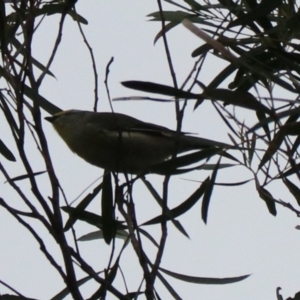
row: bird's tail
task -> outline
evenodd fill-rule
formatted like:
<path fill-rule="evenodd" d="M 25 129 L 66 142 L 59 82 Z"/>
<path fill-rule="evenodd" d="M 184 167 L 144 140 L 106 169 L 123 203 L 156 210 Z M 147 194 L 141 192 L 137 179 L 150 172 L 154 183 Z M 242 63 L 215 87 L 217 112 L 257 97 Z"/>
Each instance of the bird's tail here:
<path fill-rule="evenodd" d="M 189 136 L 185 135 L 180 138 L 179 147 L 180 150 L 183 151 L 193 150 L 196 149 L 209 148 L 213 147 L 229 149 L 227 148 L 234 148 L 235 146 L 220 142 L 219 142 L 212 140 L 193 136 Z"/>

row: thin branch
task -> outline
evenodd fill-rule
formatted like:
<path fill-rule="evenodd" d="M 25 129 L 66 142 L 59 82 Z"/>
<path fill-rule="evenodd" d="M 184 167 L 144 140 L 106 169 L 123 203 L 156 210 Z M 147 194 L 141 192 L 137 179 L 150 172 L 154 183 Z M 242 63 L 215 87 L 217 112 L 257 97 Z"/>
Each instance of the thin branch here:
<path fill-rule="evenodd" d="M 97 106 L 99 98 L 98 91 L 98 75 L 96 63 L 95 58 L 92 47 L 90 45 L 85 35 L 82 27 L 79 21 L 77 21 L 78 26 L 81 34 L 83 38 L 83 40 L 87 47 L 92 61 L 92 65 L 94 78 L 94 94 L 95 98 L 94 103 L 94 110 L 96 113 L 97 109 Z M 75 7 L 74 6 L 74 10 L 77 14 Z"/>
<path fill-rule="evenodd" d="M 105 85 L 108 98 L 108 99 L 110 106 L 112 112 L 114 112 L 114 110 L 112 106 L 112 103 L 109 90 L 108 83 L 108 78 L 110 70 L 110 67 L 113 62 L 114 58 L 112 56 L 106 67 L 105 78 L 105 82 L 104 80 Z"/>
<path fill-rule="evenodd" d="M 108 282 L 104 279 L 100 277 L 99 276 L 93 269 L 92 267 L 85 262 L 77 252 L 75 252 L 70 246 L 70 252 L 75 259 L 77 260 L 80 265 L 81 269 L 89 275 L 97 282 L 101 284 L 105 284 L 107 288 L 108 292 L 109 291 L 120 300 L 129 300 L 131 299 L 125 296 L 114 287 L 113 287 L 111 283 Z"/>
<path fill-rule="evenodd" d="M 59 26 L 57 37 L 55 43 L 50 57 L 46 66 L 44 70 L 40 76 L 37 81 L 37 86 L 40 86 L 47 72 L 50 68 L 51 65 L 54 59 L 60 43 L 62 38 L 62 34 L 64 22 L 66 15 L 67 12 L 63 12 L 65 13 L 62 13 L 60 21 Z"/>
<path fill-rule="evenodd" d="M 65 281 L 67 277 L 61 268 L 56 262 L 50 253 L 48 252 L 46 247 L 43 241 L 40 237 L 31 226 L 27 223 L 16 213 L 14 209 L 9 206 L 4 200 L 3 198 L 0 198 L 0 205 L 2 206 L 14 217 L 30 232 L 39 244 L 40 245 L 40 249 L 44 254 L 53 267 L 54 267 Z"/>

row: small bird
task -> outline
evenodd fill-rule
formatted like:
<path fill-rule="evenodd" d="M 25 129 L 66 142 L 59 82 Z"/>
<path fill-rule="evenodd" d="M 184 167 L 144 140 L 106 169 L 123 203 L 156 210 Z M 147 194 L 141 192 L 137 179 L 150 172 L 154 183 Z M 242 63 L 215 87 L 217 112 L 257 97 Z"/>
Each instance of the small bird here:
<path fill-rule="evenodd" d="M 147 173 L 151 166 L 164 161 L 173 155 L 176 150 L 177 153 L 206 148 L 234 148 L 227 144 L 206 139 L 187 135 L 186 133 L 179 133 L 162 126 L 144 122 L 132 117 L 118 113 L 104 113 L 76 110 L 66 110 L 44 119 L 51 122 L 58 133 L 72 151 L 91 164 L 102 168 L 108 171 L 133 174 Z"/>

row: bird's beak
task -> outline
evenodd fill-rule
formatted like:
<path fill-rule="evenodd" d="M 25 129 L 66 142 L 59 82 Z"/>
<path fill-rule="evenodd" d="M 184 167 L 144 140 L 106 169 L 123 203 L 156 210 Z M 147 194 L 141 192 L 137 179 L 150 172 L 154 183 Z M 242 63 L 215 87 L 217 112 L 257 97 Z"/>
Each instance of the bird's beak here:
<path fill-rule="evenodd" d="M 51 123 L 53 123 L 56 118 L 56 116 L 50 116 L 48 117 L 43 118 Z"/>

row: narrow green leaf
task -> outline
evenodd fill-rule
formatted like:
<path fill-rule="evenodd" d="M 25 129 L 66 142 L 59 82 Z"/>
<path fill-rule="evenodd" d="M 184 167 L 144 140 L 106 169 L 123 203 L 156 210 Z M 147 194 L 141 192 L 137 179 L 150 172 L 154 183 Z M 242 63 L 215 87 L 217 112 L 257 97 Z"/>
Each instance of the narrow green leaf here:
<path fill-rule="evenodd" d="M 160 280 L 162 283 L 166 288 L 175 300 L 183 300 L 174 289 L 171 284 L 169 284 L 167 280 L 164 278 L 160 272 L 157 272 L 157 276 Z"/>
<path fill-rule="evenodd" d="M 259 122 L 262 122 L 262 127 L 269 141 L 271 140 L 271 136 L 269 128 L 268 123 L 264 124 L 263 120 L 267 119 L 266 118 L 265 113 L 263 111 L 259 110 L 257 110 L 256 113 L 257 119 L 258 117 Z"/>
<path fill-rule="evenodd" d="M 162 199 L 155 189 L 154 188 L 152 184 L 144 178 L 142 178 L 143 183 L 144 183 L 152 195 L 153 197 L 157 202 L 160 206 L 162 209 L 164 206 L 164 204 Z M 188 238 L 189 238 L 189 236 L 184 228 L 178 220 L 174 220 L 174 219 L 171 221 L 176 228 L 184 235 Z M 169 211 L 169 209 L 167 206 L 166 211 Z"/>
<path fill-rule="evenodd" d="M 42 96 L 38 94 L 38 96 L 29 86 L 25 85 L 24 86 L 24 94 L 28 97 L 33 101 L 35 102 L 42 108 L 47 112 L 51 114 L 55 114 L 61 111 L 61 109 L 56 106 Z"/>
<path fill-rule="evenodd" d="M 287 178 L 283 178 L 283 181 L 289 190 L 292 195 L 293 195 L 297 202 L 300 207 L 300 189 L 292 182 L 288 179 Z"/>
<path fill-rule="evenodd" d="M 17 124 L 14 118 L 10 107 L 7 103 L 6 99 L 3 96 L 1 92 L 0 95 L 0 99 L 1 103 L 0 108 L 3 112 L 7 121 L 7 122 L 16 136 L 19 137 L 19 129 Z"/>
<path fill-rule="evenodd" d="M 197 167 L 197 169 L 202 170 L 214 170 L 216 166 L 216 164 L 205 164 L 199 167 Z M 238 164 L 219 164 L 219 169 L 221 169 L 233 167 L 238 166 Z"/>
<path fill-rule="evenodd" d="M 181 11 L 164 11 L 163 13 L 164 21 L 171 21 L 181 23 L 183 19 L 189 18 L 187 19 L 194 18 L 197 16 L 194 14 L 192 14 Z M 148 15 L 147 16 L 147 17 L 151 17 L 154 18 L 149 21 L 161 21 L 161 13 L 159 12 L 155 12 Z"/>
<path fill-rule="evenodd" d="M 102 216 L 86 211 L 68 206 L 64 206 L 60 208 L 62 209 L 62 210 L 70 215 L 70 219 L 68 221 L 72 218 L 72 222 L 74 223 L 78 220 L 80 220 L 86 222 L 91 225 L 95 226 L 98 228 L 102 229 L 102 224 L 103 220 Z M 66 225 L 65 227 L 65 232 L 66 230 Z"/>
<path fill-rule="evenodd" d="M 68 231 L 74 224 L 82 213 L 91 202 L 101 190 L 103 186 L 103 183 L 100 183 L 93 191 L 93 192 L 88 194 L 79 204 L 76 208 L 72 208 L 72 210 L 67 212 L 69 212 L 69 218 L 65 226 L 64 231 Z"/>
<path fill-rule="evenodd" d="M 250 275 L 251 274 L 241 276 L 233 277 L 219 278 L 199 277 L 191 276 L 178 273 L 164 269 L 160 267 L 159 270 L 167 274 L 172 277 L 186 282 L 200 284 L 212 284 L 216 285 L 227 284 L 235 283 L 243 280 L 249 277 Z"/>
<path fill-rule="evenodd" d="M 256 141 L 256 134 L 254 133 L 253 132 L 252 136 L 250 148 L 248 152 L 249 157 L 248 158 L 249 165 L 251 166 L 252 161 L 255 149 Z"/>
<path fill-rule="evenodd" d="M 103 181 L 103 185 L 101 202 L 102 214 L 102 228 L 104 239 L 107 244 L 111 244 L 110 243 L 114 236 L 116 231 L 115 224 L 114 213 L 113 196 L 111 178 L 111 174 L 112 173 L 104 171 Z"/>
<path fill-rule="evenodd" d="M 259 169 L 260 169 L 270 160 L 280 147 L 285 137 L 285 131 L 280 129 L 275 135 L 273 139 L 270 143 L 268 148 L 263 156 L 259 165 Z"/>
<path fill-rule="evenodd" d="M 294 109 L 289 109 L 275 115 L 276 119 L 278 120 L 282 118 L 289 117 L 295 115 L 299 115 L 300 113 L 300 107 L 298 107 Z M 255 125 L 247 132 L 248 134 L 257 130 L 264 126 L 264 125 L 269 123 L 274 122 L 274 118 L 273 117 L 270 117 L 260 120 L 260 122 Z"/>
<path fill-rule="evenodd" d="M 192 153 L 174 158 L 152 166 L 149 170 L 154 173 L 166 175 L 167 174 L 174 174 L 178 168 L 184 167 L 192 164 L 197 163 L 202 160 L 207 159 L 217 154 L 224 153 L 222 149 L 218 148 L 213 148 L 213 147 L 208 149 L 202 150 Z"/>
<path fill-rule="evenodd" d="M 207 187 L 209 179 L 208 177 L 200 186 L 189 198 L 179 205 L 173 209 L 170 209 L 165 217 L 167 221 L 178 217 L 186 212 L 197 203 L 204 193 L 207 188 Z M 164 216 L 160 215 L 142 224 L 141 226 L 156 224 L 161 223 L 164 218 Z"/>
<path fill-rule="evenodd" d="M 102 230 L 98 230 L 98 231 L 91 232 L 82 236 L 78 238 L 78 241 L 88 241 L 100 239 L 104 239 L 103 235 L 103 231 Z M 119 228 L 116 232 L 115 237 L 121 239 L 125 241 L 128 239 L 129 235 L 127 231 L 120 229 Z"/>
<path fill-rule="evenodd" d="M 7 49 L 8 43 L 6 37 L 7 30 L 6 13 L 5 4 L 2 0 L 0 3 L 0 29 L 1 27 L 0 34 L 0 47 L 2 54 L 3 55 L 5 55 L 7 53 Z"/>
<path fill-rule="evenodd" d="M 152 236 L 145 230 L 139 227 L 136 229 L 147 238 L 158 248 L 159 248 L 159 245 L 158 244 Z"/>
<path fill-rule="evenodd" d="M 200 11 L 199 12 L 203 10 L 204 11 L 209 11 L 209 8 L 204 6 L 200 4 L 194 0 L 184 0 L 184 2 L 188 4 L 189 6 L 190 4 L 191 9 L 194 10 Z"/>
<path fill-rule="evenodd" d="M 64 289 L 50 299 L 51 300 L 61 300 L 63 299 L 70 294 L 70 292 L 68 288 L 64 288 Z M 91 279 L 93 278 L 91 276 L 87 276 L 83 278 L 77 281 L 76 280 L 76 285 L 79 287 L 83 284 L 90 280 Z M 98 274 L 102 272 L 98 272 L 97 274 Z"/>
<path fill-rule="evenodd" d="M 202 95 L 204 99 L 206 97 L 213 101 L 220 100 L 225 102 L 225 104 L 230 104 L 244 108 L 250 109 L 251 110 L 258 111 L 258 110 L 266 113 L 273 116 L 273 112 L 268 108 L 259 102 L 251 93 L 240 90 L 230 91 L 232 90 L 218 88 L 220 89 L 214 89 L 205 91 Z"/>
<path fill-rule="evenodd" d="M 181 22 L 174 22 L 172 21 L 170 22 L 164 26 L 164 29 L 160 30 L 156 36 L 155 36 L 154 40 L 154 44 L 156 44 L 157 41 L 165 34 L 173 28 L 177 26 L 179 24 L 181 24 Z"/>
<path fill-rule="evenodd" d="M 234 63 L 232 63 L 227 66 L 221 71 L 218 74 L 210 83 L 207 87 L 208 90 L 214 89 L 218 87 L 221 83 L 227 80 L 227 78 L 237 70 L 237 65 Z"/>
<path fill-rule="evenodd" d="M 175 227 L 180 231 L 178 232 L 181 232 L 185 237 L 190 238 L 187 232 L 181 223 L 177 220 L 173 219 L 172 222 Z"/>
<path fill-rule="evenodd" d="M 293 164 L 291 168 L 290 168 L 286 171 L 281 174 L 279 174 L 278 178 L 282 178 L 290 176 L 296 173 L 300 172 L 300 163 L 296 164 Z"/>
<path fill-rule="evenodd" d="M 202 45 L 193 51 L 191 55 L 193 57 L 195 57 L 206 54 L 208 52 L 214 48 L 210 45 L 208 44 L 204 44 Z"/>
<path fill-rule="evenodd" d="M 272 54 L 274 55 L 278 58 L 279 66 L 281 67 L 276 69 L 281 69 L 282 67 L 283 62 L 287 68 L 288 67 L 295 72 L 298 72 L 296 73 L 300 74 L 300 67 L 299 65 L 300 61 L 299 57 L 300 58 L 298 53 L 289 53 L 275 48 L 273 49 L 272 50 Z M 274 56 L 273 59 L 275 59 Z"/>
<path fill-rule="evenodd" d="M 48 171 L 41 171 L 39 172 L 35 172 L 30 174 L 26 174 L 18 176 L 15 177 L 10 179 L 9 182 L 24 180 L 24 179 L 31 178 L 45 173 Z"/>
<path fill-rule="evenodd" d="M 61 111 L 61 109 L 50 102 L 47 99 L 40 95 L 35 92 L 32 88 L 25 84 L 23 85 L 24 89 L 24 94 L 33 101 L 35 102 L 42 108 L 47 112 L 53 115 Z M 0 66 L 0 76 L 3 76 L 7 81 L 11 83 L 12 86 L 14 86 L 15 80 L 16 80 L 14 76 L 10 74 L 8 74 L 4 68 Z"/>
<path fill-rule="evenodd" d="M 0 138 L 0 152 L 7 160 L 12 161 L 16 161 L 15 157 L 14 156 L 10 150 L 8 148 L 3 142 Z"/>
<path fill-rule="evenodd" d="M 268 191 L 261 186 L 259 184 L 257 180 L 256 183 L 256 188 L 259 194 L 260 198 L 264 200 L 267 206 L 270 213 L 274 216 L 276 216 L 277 213 L 275 204 L 275 200 L 269 191 Z"/>
<path fill-rule="evenodd" d="M 230 23 L 229 28 L 240 25 L 246 26 L 248 24 L 261 18 L 266 18 L 267 15 L 275 9 L 282 4 L 282 0 L 274 0 L 270 1 L 266 0 L 268 1 L 263 1 L 247 14 L 244 14 L 240 17 Z"/>
<path fill-rule="evenodd" d="M 25 48 L 25 46 L 21 44 L 17 38 L 13 36 L 11 39 L 11 42 L 17 50 L 19 52 L 24 56 L 25 55 L 27 55 Z M 31 57 L 31 60 L 33 64 L 34 65 L 39 69 L 44 72 L 46 70 L 46 75 L 47 74 L 55 78 L 54 74 L 48 69 L 47 68 L 47 71 L 45 66 L 35 59 L 36 58 Z"/>
<path fill-rule="evenodd" d="M 210 179 L 208 179 L 208 181 L 204 194 L 202 202 L 201 212 L 203 221 L 206 223 L 207 223 L 208 211 L 210 200 L 215 183 L 216 176 L 217 174 L 218 168 L 221 158 L 218 161 Z"/>
<path fill-rule="evenodd" d="M 253 181 L 253 178 L 251 179 L 239 182 L 229 183 L 215 183 L 215 185 L 221 186 L 225 186 L 229 187 L 234 186 L 238 186 L 243 185 L 251 181 Z"/>
<path fill-rule="evenodd" d="M 84 221 L 91 225 L 95 226 L 98 228 L 102 229 L 102 226 L 103 220 L 102 216 L 86 211 L 81 211 L 76 214 L 76 219 Z M 123 225 L 124 222 L 115 220 L 114 223 L 114 227 L 118 229 L 127 229 L 127 226 Z M 74 212 L 75 208 L 69 206 L 67 206 L 61 207 L 62 210 L 69 214 L 74 214 Z"/>
<path fill-rule="evenodd" d="M 145 92 L 158 94 L 176 97 L 177 98 L 196 99 L 200 96 L 199 95 L 184 91 L 173 87 L 155 83 L 151 82 L 137 81 L 125 81 L 120 83 L 122 84 L 122 85 L 128 88 Z"/>

